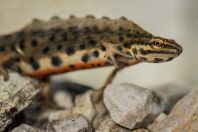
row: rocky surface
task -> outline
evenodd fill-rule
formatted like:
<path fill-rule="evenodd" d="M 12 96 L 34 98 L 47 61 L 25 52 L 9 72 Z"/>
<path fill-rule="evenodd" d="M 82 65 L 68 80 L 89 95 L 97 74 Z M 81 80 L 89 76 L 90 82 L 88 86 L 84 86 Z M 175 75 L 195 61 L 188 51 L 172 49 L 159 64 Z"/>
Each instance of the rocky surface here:
<path fill-rule="evenodd" d="M 154 132 L 162 132 L 160 131 L 167 132 L 198 132 L 198 90 L 194 90 L 180 100 L 174 107 L 171 112 L 166 119 L 159 122 L 153 125 L 151 129 Z"/>
<path fill-rule="evenodd" d="M 157 115 L 162 111 L 161 107 L 160 100 L 153 92 L 149 90 L 132 84 L 124 83 L 125 84 L 115 85 L 108 85 L 104 92 L 104 102 L 110 114 L 113 121 L 120 125 L 130 129 L 145 127 L 154 120 Z"/>
<path fill-rule="evenodd" d="M 74 117 L 69 117 L 65 119 L 57 121 L 51 122 L 48 126 L 46 130 L 46 132 L 92 132 L 92 129 L 86 118 L 82 116 L 72 116 Z"/>
<path fill-rule="evenodd" d="M 91 122 L 96 113 L 94 107 L 92 97 L 91 97 L 93 93 L 91 90 L 90 92 L 88 92 L 82 95 L 77 96 L 75 100 L 75 106 L 73 110 L 72 114 L 81 114 L 83 115 Z"/>
<path fill-rule="evenodd" d="M 21 125 L 12 130 L 12 132 L 43 132 L 45 131 L 40 129 L 24 124 Z"/>
<path fill-rule="evenodd" d="M 192 87 L 186 85 L 170 84 L 159 87 L 153 91 L 132 84 L 126 83 L 115 85 L 109 85 L 104 92 L 104 98 L 98 98 L 100 91 L 96 91 L 82 85 L 67 82 L 62 86 L 56 83 L 55 83 L 48 100 L 45 100 L 44 96 L 41 92 L 40 84 L 36 81 L 28 78 L 25 78 L 13 73 L 9 81 L 5 82 L 1 79 L 0 94 L 0 103 L 1 107 L 0 112 L 0 119 L 1 131 L 5 131 L 22 132 L 32 132 L 36 131 L 41 132 L 117 132 L 168 132 L 176 131 L 174 132 L 198 131 L 196 125 L 197 127 L 198 94 L 197 90 L 193 91 L 183 98 L 182 98 Z M 175 104 L 179 99 L 179 103 Z"/>
<path fill-rule="evenodd" d="M 24 109 L 31 103 L 33 99 L 38 93 L 41 89 L 42 88 L 39 82 L 35 80 L 31 79 L 27 77 L 23 77 L 18 74 L 14 73 L 9 73 L 9 77 L 10 77 L 8 81 L 4 81 L 4 80 L 1 76 L 0 81 L 0 131 L 3 131 L 7 125 L 11 123 L 15 115 Z"/>

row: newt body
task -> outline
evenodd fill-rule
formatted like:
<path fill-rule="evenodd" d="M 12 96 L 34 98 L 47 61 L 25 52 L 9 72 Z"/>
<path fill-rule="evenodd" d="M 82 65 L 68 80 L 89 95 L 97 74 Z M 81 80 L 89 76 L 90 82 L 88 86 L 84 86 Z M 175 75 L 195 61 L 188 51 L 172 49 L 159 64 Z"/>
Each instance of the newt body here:
<path fill-rule="evenodd" d="M 178 56 L 182 51 L 182 47 L 173 40 L 157 37 L 144 30 L 132 21 L 125 18 L 116 19 L 112 20 L 107 17 L 105 17 L 98 19 L 92 16 L 88 16 L 85 18 L 79 18 L 72 16 L 68 19 L 64 20 L 54 16 L 49 22 L 35 19 L 28 25 L 21 30 L 11 34 L 0 36 L 0 72 L 6 76 L 5 68 L 12 69 L 26 75 L 38 78 L 42 78 L 50 75 L 82 69 L 91 68 L 114 65 L 118 67 L 126 67 L 141 62 L 149 62 L 156 63 L 169 61 Z"/>

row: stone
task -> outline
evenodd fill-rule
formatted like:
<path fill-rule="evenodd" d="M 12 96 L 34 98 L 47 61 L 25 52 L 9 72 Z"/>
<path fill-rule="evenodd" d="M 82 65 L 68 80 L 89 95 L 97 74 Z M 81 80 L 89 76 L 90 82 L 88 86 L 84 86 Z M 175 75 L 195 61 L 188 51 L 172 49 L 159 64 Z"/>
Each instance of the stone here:
<path fill-rule="evenodd" d="M 47 126 L 46 132 L 92 132 L 92 129 L 90 125 L 85 117 L 81 115 L 77 115 L 79 116 L 74 116 L 66 118 L 62 120 L 56 121 L 49 123 L 48 128 Z"/>
<path fill-rule="evenodd" d="M 179 100 L 185 95 L 193 89 L 194 88 L 190 85 L 184 83 L 174 82 L 176 83 L 171 83 L 163 85 L 154 89 L 154 90 L 162 99 L 162 105 L 165 113 L 170 113 L 170 112 L 172 108 L 176 103 Z"/>
<path fill-rule="evenodd" d="M 68 109 L 72 108 L 74 104 L 73 103 L 71 95 L 67 92 L 62 90 L 58 91 L 57 91 L 54 96 L 54 100 L 55 104 L 57 104 L 58 107 Z"/>
<path fill-rule="evenodd" d="M 133 131 L 126 128 L 120 126 L 113 122 L 112 119 L 108 118 L 104 120 L 101 124 L 97 130 L 96 128 L 96 132 L 131 132 Z"/>
<path fill-rule="evenodd" d="M 39 93 L 42 88 L 42 85 L 37 81 L 31 78 L 22 76 L 21 75 L 14 72 L 9 72 L 9 80 L 5 81 L 4 80 L 1 75 L 0 80 L 0 131 L 3 131 L 8 124 L 11 124 L 13 117 L 17 114 L 23 110 L 30 104 L 31 104 L 35 96 Z"/>
<path fill-rule="evenodd" d="M 13 129 L 11 132 L 45 132 L 43 130 L 33 127 L 30 126 L 25 124 L 23 124 Z"/>
<path fill-rule="evenodd" d="M 96 113 L 94 108 L 93 103 L 92 97 L 91 97 L 93 93 L 92 91 L 89 91 L 87 92 L 86 93 L 82 95 L 76 96 L 75 101 L 75 107 L 73 109 L 72 114 L 79 114 L 84 115 L 91 123 Z"/>
<path fill-rule="evenodd" d="M 159 97 L 153 92 L 150 90 L 137 86 L 133 84 L 125 83 L 117 85 L 108 85 L 104 92 L 104 103 L 110 114 L 110 115 L 114 122 L 120 125 L 129 129 L 142 128 L 144 128 L 150 124 L 162 110 L 161 105 L 161 101 Z"/>
<path fill-rule="evenodd" d="M 198 132 L 198 94 L 198 90 L 194 90 L 192 91 L 181 99 L 177 103 L 174 107 L 171 112 L 166 119 L 159 122 L 153 125 L 152 128 L 149 128 L 153 131 L 151 132 L 159 132 L 163 131 L 164 132 Z"/>
<path fill-rule="evenodd" d="M 66 109 L 64 110 L 60 110 L 53 112 L 52 111 L 49 115 L 49 120 L 50 122 L 58 120 L 61 120 L 71 115 L 71 111 L 72 113 L 71 109 Z"/>

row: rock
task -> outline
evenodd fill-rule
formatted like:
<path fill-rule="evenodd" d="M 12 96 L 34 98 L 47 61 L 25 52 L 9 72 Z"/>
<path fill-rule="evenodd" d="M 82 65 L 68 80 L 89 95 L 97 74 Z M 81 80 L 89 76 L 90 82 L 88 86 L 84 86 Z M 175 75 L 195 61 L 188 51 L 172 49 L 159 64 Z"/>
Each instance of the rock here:
<path fill-rule="evenodd" d="M 82 95 L 77 96 L 75 99 L 75 107 L 73 108 L 73 112 L 71 113 L 75 114 L 79 114 L 84 115 L 91 123 L 93 119 L 93 117 L 94 117 L 96 113 L 93 105 L 92 97 L 91 97 L 93 93 L 94 92 L 90 91 Z"/>
<path fill-rule="evenodd" d="M 193 89 L 193 87 L 189 85 L 181 83 L 172 83 L 168 84 L 158 87 L 154 90 L 157 94 L 161 96 L 162 100 L 162 102 L 163 108 L 165 113 L 170 113 L 170 112 L 172 108 L 176 103 L 179 100 L 185 95 Z"/>
<path fill-rule="evenodd" d="M 151 124 L 146 128 L 151 129 L 152 129 L 153 126 L 159 122 L 160 122 L 166 119 L 167 117 L 168 116 L 164 113 L 160 113 L 157 117 L 153 122 L 152 124 Z"/>
<path fill-rule="evenodd" d="M 113 121 L 120 125 L 130 129 L 139 128 L 145 127 L 154 120 L 157 115 L 162 111 L 161 107 L 160 100 L 156 95 L 156 94 L 149 90 L 132 84 L 126 83 L 122 83 L 124 84 L 116 85 L 108 85 L 104 92 L 104 102 L 108 110 Z"/>
<path fill-rule="evenodd" d="M 16 73 L 12 72 L 10 72 L 9 75 L 10 79 L 9 80 L 5 82 L 2 77 L 1 79 L 0 77 L 0 131 L 3 131 L 7 125 L 11 123 L 14 116 L 28 106 L 32 101 L 34 97 L 38 94 L 42 87 L 41 86 L 39 82 L 33 79 L 27 77 L 23 77 Z"/>
<path fill-rule="evenodd" d="M 174 107 L 171 112 L 166 119 L 159 122 L 153 125 L 151 129 L 154 132 L 162 132 L 160 131 L 167 132 L 198 132 L 198 94 L 198 90 L 194 90 L 182 98 Z"/>
<path fill-rule="evenodd" d="M 60 91 L 62 90 L 58 91 L 57 91 L 54 96 L 54 101 L 57 105 L 58 106 L 61 108 L 63 108 L 68 109 L 69 107 L 69 109 L 73 107 L 73 104 L 71 95 L 65 91 Z"/>
<path fill-rule="evenodd" d="M 12 132 L 45 132 L 43 130 L 33 127 L 30 126 L 25 124 L 23 124 L 19 126 L 12 130 Z"/>
<path fill-rule="evenodd" d="M 81 116 L 77 116 L 69 117 L 65 119 L 57 121 L 51 122 L 48 126 L 46 130 L 46 132 L 92 132 L 92 129 L 87 120 L 87 119 L 80 115 Z"/>
<path fill-rule="evenodd" d="M 131 130 L 120 126 L 115 123 L 109 118 L 108 118 L 103 121 L 98 129 L 96 129 L 96 132 L 149 132 L 147 129 L 143 129 Z"/>
<path fill-rule="evenodd" d="M 151 132 L 147 129 L 145 129 L 141 128 L 143 129 L 138 129 L 131 131 L 134 132 Z"/>
<path fill-rule="evenodd" d="M 68 109 L 64 110 L 60 110 L 50 113 L 49 117 L 49 121 L 52 122 L 52 121 L 61 120 L 71 115 L 71 111 L 72 113 L 71 109 Z"/>
<path fill-rule="evenodd" d="M 126 128 L 120 126 L 116 124 L 109 118 L 108 118 L 104 120 L 96 131 L 97 132 L 131 132 L 133 131 Z"/>

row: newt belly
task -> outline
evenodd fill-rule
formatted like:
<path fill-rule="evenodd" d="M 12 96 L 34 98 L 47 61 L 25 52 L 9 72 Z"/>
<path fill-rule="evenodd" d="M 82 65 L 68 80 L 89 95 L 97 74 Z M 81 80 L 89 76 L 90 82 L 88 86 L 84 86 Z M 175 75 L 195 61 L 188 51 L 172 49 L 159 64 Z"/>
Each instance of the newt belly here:
<path fill-rule="evenodd" d="M 117 67 L 124 67 L 132 65 L 136 63 L 143 62 L 157 63 L 169 61 L 178 56 L 182 51 L 182 47 L 173 40 L 155 36 L 143 29 L 132 21 L 122 17 L 118 19 L 111 19 L 107 17 L 96 18 L 90 15 L 84 18 L 79 18 L 72 16 L 68 19 L 61 19 L 57 17 L 53 17 L 50 21 L 44 21 L 36 19 L 19 31 L 6 35 L 0 36 L 0 55 L 3 57 L 0 62 L 0 74 L 5 74 L 6 69 L 10 69 L 15 70 L 23 74 L 34 77 L 39 78 L 45 77 L 54 74 L 89 68 L 93 68 L 105 66 L 114 65 Z M 4 57 L 5 53 L 8 57 Z"/>

